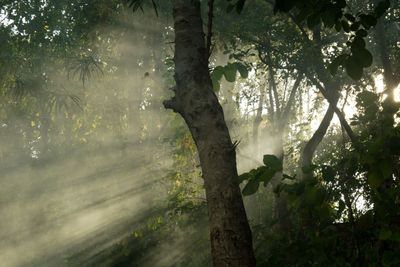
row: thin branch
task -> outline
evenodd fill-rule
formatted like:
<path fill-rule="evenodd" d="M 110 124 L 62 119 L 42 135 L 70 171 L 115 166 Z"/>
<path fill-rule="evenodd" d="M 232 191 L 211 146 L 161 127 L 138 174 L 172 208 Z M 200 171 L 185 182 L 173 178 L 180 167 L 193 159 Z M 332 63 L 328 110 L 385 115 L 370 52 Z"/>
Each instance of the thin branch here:
<path fill-rule="evenodd" d="M 208 58 L 211 56 L 212 31 L 213 23 L 213 19 L 214 13 L 213 15 L 214 4 L 214 0 L 208 0 L 208 18 L 207 29 L 206 46 Z"/>
<path fill-rule="evenodd" d="M 345 130 L 351 141 L 354 145 L 358 145 L 358 140 L 344 116 L 343 114 L 332 100 L 328 93 L 324 87 L 324 86 L 319 83 L 319 81 L 313 77 L 308 77 L 315 85 L 319 90 L 324 97 L 328 102 L 338 117 L 341 124 Z"/>
<path fill-rule="evenodd" d="M 299 73 L 294 84 L 290 93 L 289 98 L 283 112 L 282 117 L 282 125 L 285 125 L 288 119 L 292 107 L 294 102 L 295 96 L 300 85 L 300 83 L 303 77 L 303 73 Z"/>

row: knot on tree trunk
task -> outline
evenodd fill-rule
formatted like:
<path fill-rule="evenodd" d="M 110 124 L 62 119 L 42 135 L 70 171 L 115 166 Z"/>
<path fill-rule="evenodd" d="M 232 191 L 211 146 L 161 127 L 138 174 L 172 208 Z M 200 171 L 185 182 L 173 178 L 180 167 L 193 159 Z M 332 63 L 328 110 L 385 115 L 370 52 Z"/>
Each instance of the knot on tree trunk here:
<path fill-rule="evenodd" d="M 178 102 L 176 97 L 175 96 L 171 98 L 171 99 L 163 101 L 163 104 L 166 109 L 170 109 L 177 113 L 181 112 L 180 111 L 180 106 Z"/>

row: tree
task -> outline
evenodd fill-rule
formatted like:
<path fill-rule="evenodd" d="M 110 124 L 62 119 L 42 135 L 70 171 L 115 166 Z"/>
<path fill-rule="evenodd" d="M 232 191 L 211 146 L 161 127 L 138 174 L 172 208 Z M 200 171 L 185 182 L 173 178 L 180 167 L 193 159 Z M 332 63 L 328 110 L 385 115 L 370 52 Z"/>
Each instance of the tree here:
<path fill-rule="evenodd" d="M 172 90 L 176 93 L 172 99 L 164 102 L 165 107 L 173 110 L 181 115 L 185 121 L 192 135 L 197 147 L 203 174 L 209 213 L 211 248 L 214 266 L 255 266 L 255 259 L 252 248 L 252 238 L 240 191 L 236 163 L 235 146 L 232 142 L 225 121 L 223 111 L 213 90 L 208 67 L 208 52 L 206 48 L 199 1 L 185 0 L 174 0 L 173 5 L 173 10 L 175 34 L 175 75 L 176 87 Z"/>

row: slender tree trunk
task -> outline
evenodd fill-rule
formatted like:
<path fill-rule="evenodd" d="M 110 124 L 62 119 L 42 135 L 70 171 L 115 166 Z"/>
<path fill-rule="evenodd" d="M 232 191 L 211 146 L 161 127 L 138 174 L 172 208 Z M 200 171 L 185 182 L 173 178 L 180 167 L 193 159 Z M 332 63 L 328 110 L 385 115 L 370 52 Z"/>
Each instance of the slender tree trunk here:
<path fill-rule="evenodd" d="M 275 124 L 276 130 L 275 134 L 276 138 L 276 142 L 278 145 L 278 156 L 283 164 L 284 158 L 284 143 L 283 139 L 285 132 L 287 122 L 288 122 L 292 107 L 293 106 L 296 94 L 303 76 L 302 72 L 297 77 L 292 89 L 288 100 L 285 107 L 283 107 L 283 103 L 282 101 L 281 113 L 277 119 Z M 278 221 L 279 229 L 283 234 L 288 234 L 292 226 L 289 209 L 288 208 L 287 197 L 285 193 L 281 191 L 281 194 L 275 198 L 275 215 Z M 273 187 L 277 186 L 281 182 L 283 173 L 279 171 L 274 178 L 273 183 Z"/>
<path fill-rule="evenodd" d="M 315 71 L 319 80 L 323 83 L 325 91 L 321 90 L 321 86 L 317 80 L 313 76 L 313 74 L 309 74 L 308 78 L 313 81 L 323 94 L 323 96 L 329 101 L 329 106 L 318 128 L 311 138 L 307 143 L 302 153 L 300 167 L 306 167 L 312 165 L 312 159 L 317 148 L 324 137 L 330 125 L 330 123 L 333 118 L 334 114 L 337 109 L 337 105 L 339 98 L 339 84 L 331 79 L 330 75 L 324 66 L 323 57 L 321 50 L 321 40 L 320 33 L 319 29 L 313 31 L 314 42 L 316 42 L 318 48 L 314 52 L 315 55 L 313 63 L 315 67 Z M 305 178 L 302 174 L 300 178 Z"/>
<path fill-rule="evenodd" d="M 320 143 L 324 137 L 326 133 L 334 114 L 334 110 L 332 106 L 333 105 L 330 105 L 323 118 L 318 128 L 315 132 L 311 138 L 307 143 L 303 150 L 301 160 L 301 167 L 306 167 L 311 165 L 312 163 L 312 159 L 317 148 Z M 337 103 L 337 99 L 333 102 Z"/>
<path fill-rule="evenodd" d="M 211 246 L 211 250 L 214 266 L 235 266 L 240 267 L 255 266 L 255 259 L 252 247 L 252 238 L 250 228 L 247 219 L 238 182 L 235 147 L 232 142 L 225 121 L 223 111 L 213 90 L 208 68 L 208 55 L 206 47 L 200 10 L 200 2 L 196 0 L 173 0 L 173 10 L 175 33 L 175 78 L 176 84 L 174 97 L 170 100 L 164 102 L 165 107 L 172 109 L 183 117 L 192 135 L 197 147 L 202 168 L 209 214 Z"/>
<path fill-rule="evenodd" d="M 282 235 L 287 236 L 292 228 L 292 224 L 288 207 L 287 196 L 286 192 L 281 192 L 280 194 L 275 196 L 275 206 L 274 204 L 275 212 L 275 216 L 278 222 L 278 226 L 280 231 Z M 283 132 L 285 130 L 282 128 L 280 133 L 276 134 L 280 136 L 276 138 L 276 142 L 277 142 L 279 147 L 278 150 L 278 156 L 282 163 L 284 162 Z M 274 189 L 281 181 L 283 177 L 283 173 L 278 171 L 272 181 L 272 185 Z"/>
<path fill-rule="evenodd" d="M 253 123 L 253 133 L 252 131 L 253 139 L 254 151 L 254 155 L 258 156 L 259 152 L 259 128 L 262 121 L 262 115 L 264 99 L 264 93 L 265 93 L 261 85 L 260 90 L 260 96 L 258 106 L 255 117 Z"/>

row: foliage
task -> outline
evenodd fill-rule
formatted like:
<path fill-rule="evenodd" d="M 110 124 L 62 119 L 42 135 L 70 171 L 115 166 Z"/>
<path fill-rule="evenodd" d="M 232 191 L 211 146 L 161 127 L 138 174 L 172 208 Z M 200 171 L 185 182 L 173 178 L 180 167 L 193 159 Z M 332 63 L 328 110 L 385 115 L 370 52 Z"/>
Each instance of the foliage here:
<path fill-rule="evenodd" d="M 233 118 L 235 123 L 229 124 L 233 138 L 241 140 L 236 148 L 239 168 L 246 171 L 239 176 L 253 232 L 258 266 L 399 266 L 400 228 L 400 165 L 400 104 L 387 93 L 393 90 L 388 84 L 396 84 L 400 56 L 398 48 L 398 6 L 385 0 L 373 5 L 358 1 L 323 1 L 279 0 L 274 7 L 270 1 L 215 1 L 213 40 L 215 48 L 210 59 L 210 72 L 215 92 L 222 103 L 232 103 L 225 111 L 226 120 Z M 0 29 L 0 100 L 0 169 L 5 176 L 22 167 L 46 171 L 52 166 L 62 163 L 65 158 L 73 158 L 83 167 L 86 158 L 111 157 L 103 162 L 104 166 L 114 165 L 105 174 L 99 171 L 74 184 L 94 183 L 91 179 L 105 175 L 110 182 L 118 175 L 118 168 L 128 168 L 129 172 L 143 180 L 158 178 L 151 190 L 137 189 L 147 195 L 157 194 L 148 211 L 121 230 L 121 238 L 108 228 L 104 231 L 108 243 L 92 245 L 96 255 L 87 260 L 91 247 L 81 243 L 67 257 L 69 266 L 146 266 L 149 255 L 164 259 L 175 244 L 183 250 L 165 266 L 207 266 L 211 264 L 208 242 L 207 215 L 202 177 L 194 143 L 187 129 L 179 118 L 162 110 L 160 102 L 165 98 L 167 87 L 173 87 L 173 61 L 170 47 L 172 32 L 167 15 L 170 11 L 170 1 L 47 1 L 45 6 L 40 5 L 41 1 L 7 1 L 0 10 L 9 20 Z M 310 166 L 299 167 L 305 142 L 311 138 L 326 106 L 323 98 L 314 88 L 327 76 L 337 88 L 343 111 L 355 113 L 345 116 L 357 138 L 357 143 L 350 143 L 338 124 L 333 124 L 318 149 Z M 374 30 L 379 21 L 385 24 L 386 51 L 393 66 L 394 82 L 387 81 L 383 74 L 387 73 Z M 276 202 L 281 196 L 287 201 L 291 228 L 286 232 L 281 231 L 276 213 Z M 150 19 L 138 11 L 133 17 L 131 10 L 155 9 L 159 17 Z M 289 105 L 292 85 L 300 73 L 304 73 L 299 88 Z M 30 180 L 23 188 L 43 178 L 32 170 Z M 146 175 L 132 173 L 138 164 L 142 164 Z M 378 91 L 375 82 L 381 76 L 384 89 Z M 61 210 L 43 212 L 51 219 Z M 70 176 L 74 169 L 58 175 Z M 25 193 L 22 189 L 15 198 L 19 199 Z M 159 172 L 152 174 L 150 168 L 159 168 Z M 57 218 L 56 222 L 62 224 L 65 218 Z M 282 120 L 286 108 L 288 119 Z"/>

